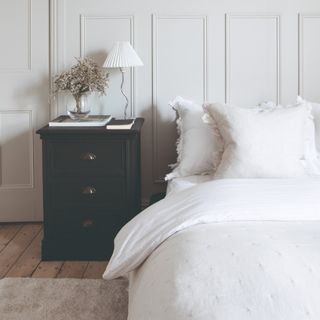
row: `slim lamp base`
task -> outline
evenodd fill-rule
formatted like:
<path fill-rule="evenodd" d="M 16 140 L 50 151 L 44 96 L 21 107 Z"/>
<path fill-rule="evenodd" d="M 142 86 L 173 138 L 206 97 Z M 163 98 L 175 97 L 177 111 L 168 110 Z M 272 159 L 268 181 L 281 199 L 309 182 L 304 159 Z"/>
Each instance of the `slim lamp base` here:
<path fill-rule="evenodd" d="M 124 68 L 120 68 L 120 70 L 122 74 L 121 89 L 120 87 L 121 92 L 124 97 L 126 101 L 125 107 L 124 110 L 124 119 L 127 119 L 127 111 L 129 103 L 128 97 L 126 95 L 123 89 L 124 82 L 125 78 L 125 70 Z"/>

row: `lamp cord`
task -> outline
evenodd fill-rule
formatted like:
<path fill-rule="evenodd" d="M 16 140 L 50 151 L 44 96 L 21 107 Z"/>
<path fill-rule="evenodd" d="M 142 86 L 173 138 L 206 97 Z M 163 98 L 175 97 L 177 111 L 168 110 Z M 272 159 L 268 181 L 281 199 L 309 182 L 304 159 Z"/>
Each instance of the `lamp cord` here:
<path fill-rule="evenodd" d="M 127 119 L 127 110 L 129 102 L 128 98 L 124 92 L 123 88 L 124 82 L 124 76 L 125 72 L 123 68 L 120 68 L 120 70 L 122 74 L 122 76 L 121 89 L 120 89 L 123 96 L 125 97 L 126 103 L 124 111 L 124 119 Z"/>

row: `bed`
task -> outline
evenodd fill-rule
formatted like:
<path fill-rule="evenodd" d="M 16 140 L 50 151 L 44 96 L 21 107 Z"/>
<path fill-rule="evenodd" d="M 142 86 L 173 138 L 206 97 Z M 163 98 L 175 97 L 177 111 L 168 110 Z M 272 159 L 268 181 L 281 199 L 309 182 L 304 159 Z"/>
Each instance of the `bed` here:
<path fill-rule="evenodd" d="M 130 282 L 129 295 L 129 320 L 144 319 L 242 319 L 320 319 L 320 307 L 318 300 L 320 293 L 320 179 L 242 180 L 232 180 L 220 180 L 204 182 L 171 195 L 148 209 L 127 224 L 116 240 L 118 249 L 105 276 L 108 279 L 129 275 Z"/>
<path fill-rule="evenodd" d="M 291 320 L 320 320 L 320 180 L 319 176 L 299 176 L 298 161 L 285 168 L 286 162 L 276 164 L 276 158 L 273 163 L 259 166 L 250 172 L 249 168 L 239 170 L 239 175 L 257 174 L 258 169 L 266 175 L 282 168 L 276 175 L 282 175 L 287 169 L 298 174 L 293 177 L 269 178 L 234 178 L 195 174 L 183 177 L 171 177 L 166 198 L 145 210 L 124 226 L 115 239 L 115 250 L 104 275 L 105 279 L 129 277 L 129 320 L 183 320 L 187 319 L 206 320 Z M 220 171 L 221 175 L 234 173 L 242 166 L 246 166 L 248 161 L 239 163 L 241 156 L 238 152 L 235 167 L 230 161 L 226 170 Z M 277 152 L 282 149 L 290 150 L 290 144 L 281 145 L 282 140 L 276 148 Z M 301 113 L 292 117 L 301 122 Z M 285 139 L 299 138 L 301 132 L 297 136 L 291 135 Z M 280 133 L 282 126 L 281 120 L 277 129 Z M 296 146 L 293 140 L 291 154 Z M 298 126 L 290 125 L 293 131 Z M 278 143 L 277 139 L 271 143 Z"/>

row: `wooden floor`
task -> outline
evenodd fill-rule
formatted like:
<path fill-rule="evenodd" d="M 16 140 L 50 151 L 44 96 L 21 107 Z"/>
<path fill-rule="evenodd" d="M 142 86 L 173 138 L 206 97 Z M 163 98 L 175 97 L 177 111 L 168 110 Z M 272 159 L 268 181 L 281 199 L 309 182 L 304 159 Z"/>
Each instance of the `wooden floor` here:
<path fill-rule="evenodd" d="M 0 224 L 0 279 L 7 277 L 22 277 L 45 278 L 75 278 L 100 279 L 106 267 L 107 262 L 95 261 L 41 261 L 41 241 L 43 232 L 41 223 L 29 223 L 27 224 Z"/>

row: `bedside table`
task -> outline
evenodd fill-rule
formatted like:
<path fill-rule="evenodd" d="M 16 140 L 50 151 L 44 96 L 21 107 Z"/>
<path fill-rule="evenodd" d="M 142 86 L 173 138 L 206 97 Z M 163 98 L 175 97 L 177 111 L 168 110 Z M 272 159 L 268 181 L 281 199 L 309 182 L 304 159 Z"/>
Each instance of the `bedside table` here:
<path fill-rule="evenodd" d="M 44 210 L 44 237 L 42 243 L 42 260 L 104 260 L 110 258 L 113 250 L 113 239 L 122 226 L 134 217 L 141 209 L 140 152 L 140 133 L 144 120 L 141 118 L 137 118 L 131 130 L 108 130 L 103 127 L 45 127 L 37 131 L 42 140 L 43 152 L 43 188 Z"/>

